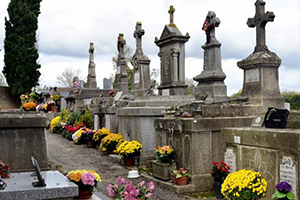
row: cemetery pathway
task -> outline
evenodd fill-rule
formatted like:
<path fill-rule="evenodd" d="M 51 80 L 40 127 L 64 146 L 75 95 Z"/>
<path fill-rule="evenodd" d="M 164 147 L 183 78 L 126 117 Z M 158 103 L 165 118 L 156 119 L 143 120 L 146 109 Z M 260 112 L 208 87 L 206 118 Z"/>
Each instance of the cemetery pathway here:
<path fill-rule="evenodd" d="M 120 165 L 116 160 L 114 160 L 93 148 L 89 148 L 85 145 L 77 145 L 72 141 L 67 140 L 59 134 L 52 134 L 49 129 L 47 132 L 47 144 L 48 148 L 49 160 L 51 170 L 58 170 L 62 172 L 62 173 L 66 173 L 71 170 L 80 169 L 91 169 L 96 171 L 101 176 L 102 182 L 98 183 L 97 190 L 98 191 L 108 196 L 106 189 L 109 183 L 116 183 L 117 177 L 127 177 L 129 169 Z M 163 188 L 157 184 L 156 185 L 153 200 L 180 200 L 191 199 L 186 197 L 181 197 L 175 193 Z M 139 182 L 146 179 L 142 177 L 137 178 L 139 179 L 131 179 L 134 183 Z"/>

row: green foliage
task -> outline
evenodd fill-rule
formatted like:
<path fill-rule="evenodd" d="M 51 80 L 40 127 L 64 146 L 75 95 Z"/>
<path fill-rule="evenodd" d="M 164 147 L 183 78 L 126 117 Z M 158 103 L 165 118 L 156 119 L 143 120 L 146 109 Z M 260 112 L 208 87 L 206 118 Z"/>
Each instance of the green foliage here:
<path fill-rule="evenodd" d="M 241 88 L 237 93 L 232 94 L 229 98 L 231 99 L 240 97 L 242 93 L 242 92 Z"/>
<path fill-rule="evenodd" d="M 188 95 L 193 95 L 194 94 L 194 90 L 196 86 L 195 84 L 196 82 L 192 79 L 190 79 L 186 78 L 186 84 L 188 85 L 187 92 Z"/>
<path fill-rule="evenodd" d="M 129 69 L 131 68 L 128 66 L 126 66 L 126 70 L 128 83 L 128 91 L 129 93 L 132 89 L 132 83 L 133 79 L 132 81 L 133 77 L 133 69 Z"/>
<path fill-rule="evenodd" d="M 84 123 L 88 129 L 89 127 L 90 129 L 92 122 L 92 117 L 90 112 L 88 108 L 86 106 L 84 115 L 81 115 L 79 122 L 82 123 Z"/>
<path fill-rule="evenodd" d="M 291 91 L 289 92 L 282 92 L 282 96 L 283 96 L 286 102 L 290 103 L 290 106 L 291 110 L 300 110 L 300 94 L 299 92 Z"/>
<path fill-rule="evenodd" d="M 8 6 L 8 11 L 9 19 L 5 18 L 5 26 L 6 34 L 4 42 L 4 47 L 5 51 L 4 56 L 4 61 L 5 65 L 3 69 L 3 73 L 9 86 L 10 93 L 15 97 L 19 97 L 25 91 L 30 91 L 31 88 L 37 86 L 40 73 L 38 69 L 42 66 L 36 63 L 39 56 L 36 46 L 37 41 L 36 38 L 36 32 L 38 28 L 38 16 L 40 13 L 40 4 L 42 0 L 11 0 Z"/>
<path fill-rule="evenodd" d="M 80 120 L 81 116 L 81 112 L 77 111 L 78 112 L 72 112 L 68 118 L 67 123 L 67 125 L 73 125 Z"/>

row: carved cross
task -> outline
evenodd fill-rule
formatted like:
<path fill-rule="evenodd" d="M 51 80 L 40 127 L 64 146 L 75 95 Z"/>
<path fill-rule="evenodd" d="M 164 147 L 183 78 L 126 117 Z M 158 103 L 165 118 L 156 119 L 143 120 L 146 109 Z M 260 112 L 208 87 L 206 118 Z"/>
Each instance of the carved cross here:
<path fill-rule="evenodd" d="M 275 16 L 273 12 L 266 12 L 265 14 L 265 5 L 266 3 L 262 0 L 257 0 L 255 4 L 256 8 L 256 12 L 254 18 L 248 18 L 247 25 L 252 28 L 256 27 L 256 44 L 255 51 L 253 52 L 265 51 L 267 50 L 268 52 L 268 48 L 266 45 L 265 27 L 267 23 L 267 22 L 272 21 L 270 22 L 274 21 Z"/>
<path fill-rule="evenodd" d="M 136 54 L 141 55 L 143 55 L 142 44 L 142 37 L 145 33 L 144 29 L 141 28 L 142 24 L 141 22 L 137 22 L 136 25 L 136 27 L 134 28 L 136 28 L 133 35 L 136 40 Z"/>
<path fill-rule="evenodd" d="M 174 14 L 175 10 L 173 6 L 171 4 L 169 11 L 168 12 L 170 15 L 170 24 L 174 24 Z"/>
<path fill-rule="evenodd" d="M 90 62 L 93 63 L 94 61 L 94 44 L 92 43 L 90 43 L 90 47 L 89 51 L 90 55 Z"/>
<path fill-rule="evenodd" d="M 121 58 L 125 58 L 124 53 L 124 45 L 126 44 L 126 40 L 123 38 L 124 34 L 122 33 L 120 33 L 118 37 L 118 43 L 117 47 L 119 52 L 119 57 Z"/>
<path fill-rule="evenodd" d="M 218 27 L 220 23 L 220 19 L 216 17 L 216 15 L 214 11 L 209 11 L 204 22 L 202 29 L 203 30 L 206 32 L 206 44 L 215 43 L 219 42 L 218 41 L 215 36 L 215 27 Z"/>

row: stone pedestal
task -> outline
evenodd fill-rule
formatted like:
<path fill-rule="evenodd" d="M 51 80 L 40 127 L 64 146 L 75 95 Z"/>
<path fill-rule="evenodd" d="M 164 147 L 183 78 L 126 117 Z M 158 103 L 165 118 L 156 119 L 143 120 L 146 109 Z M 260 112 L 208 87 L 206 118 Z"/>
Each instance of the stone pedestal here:
<path fill-rule="evenodd" d="M 167 181 L 171 179 L 170 174 L 170 168 L 171 164 L 169 163 L 163 163 L 156 160 L 154 161 L 152 161 L 153 175 L 153 176 L 162 180 Z"/>
<path fill-rule="evenodd" d="M 133 78 L 132 89 L 131 94 L 135 96 L 145 96 L 146 93 L 150 86 L 150 69 L 149 67 L 150 61 L 147 56 L 143 55 L 144 56 L 134 55 L 132 63 L 134 67 L 133 70 Z"/>
<path fill-rule="evenodd" d="M 281 63 L 281 59 L 274 53 L 269 51 L 262 51 L 260 52 L 255 52 L 245 59 L 237 63 L 238 67 L 244 70 L 244 80 L 242 92 L 242 96 L 249 97 L 249 101 L 253 104 L 257 105 L 261 105 L 266 112 L 268 107 L 284 108 L 284 99 L 281 95 L 278 82 L 278 69 Z"/>

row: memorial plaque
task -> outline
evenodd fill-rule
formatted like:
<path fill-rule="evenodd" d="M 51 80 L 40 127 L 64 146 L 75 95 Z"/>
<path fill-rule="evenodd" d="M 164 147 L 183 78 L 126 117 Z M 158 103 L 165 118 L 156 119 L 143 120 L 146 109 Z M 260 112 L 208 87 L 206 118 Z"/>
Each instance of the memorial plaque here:
<path fill-rule="evenodd" d="M 162 96 L 169 96 L 170 94 L 170 89 L 166 89 L 162 90 Z"/>
<path fill-rule="evenodd" d="M 121 74 L 121 67 L 119 66 L 117 66 L 117 74 Z"/>
<path fill-rule="evenodd" d="M 119 101 L 120 98 L 123 92 L 121 90 L 119 93 L 118 91 L 114 98 L 115 101 Z"/>
<path fill-rule="evenodd" d="M 140 76 L 139 72 L 136 72 L 134 75 L 134 84 L 136 84 L 140 83 Z"/>
<path fill-rule="evenodd" d="M 225 153 L 224 154 L 224 162 L 228 165 L 230 166 L 230 170 L 228 171 L 232 172 L 235 172 L 236 170 L 236 157 L 233 151 L 233 149 L 227 149 Z"/>
<path fill-rule="evenodd" d="M 33 182 L 32 185 L 35 187 L 42 187 L 46 186 L 46 184 L 44 180 L 41 175 L 41 171 L 37 162 L 35 158 L 33 157 L 31 157 L 33 167 L 34 167 L 38 180 L 37 182 Z"/>
<path fill-rule="evenodd" d="M 297 183 L 296 185 L 297 180 L 296 167 L 291 157 L 289 157 L 283 156 L 282 160 L 280 164 L 280 182 L 284 181 L 289 183 L 292 187 L 292 192 L 295 194 L 297 194 Z"/>
<path fill-rule="evenodd" d="M 246 83 L 253 82 L 259 82 L 259 69 L 249 69 L 251 70 L 247 70 L 245 71 L 246 75 L 245 78 L 246 76 Z"/>
<path fill-rule="evenodd" d="M 253 120 L 251 126 L 252 127 L 262 127 L 262 125 L 264 121 L 264 116 L 256 116 Z"/>

